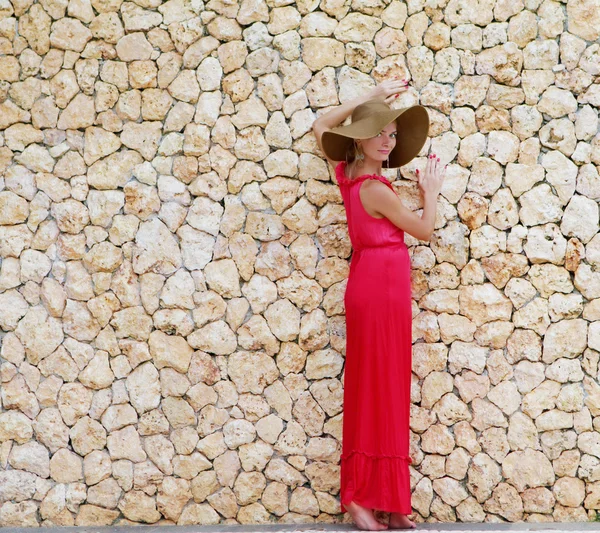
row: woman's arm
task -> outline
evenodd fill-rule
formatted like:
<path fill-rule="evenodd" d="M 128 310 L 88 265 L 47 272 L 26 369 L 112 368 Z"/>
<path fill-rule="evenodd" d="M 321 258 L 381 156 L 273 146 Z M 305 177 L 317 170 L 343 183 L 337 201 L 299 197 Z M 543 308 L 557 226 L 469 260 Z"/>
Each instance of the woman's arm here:
<path fill-rule="evenodd" d="M 425 173 L 417 171 L 419 187 L 423 195 L 424 207 L 420 216 L 403 206 L 398 196 L 388 187 L 379 181 L 369 180 L 361 185 L 360 198 L 366 210 L 378 213 L 391 221 L 394 225 L 418 239 L 424 241 L 429 240 L 435 228 L 436 208 L 437 201 L 444 177 L 444 173 L 438 158 L 434 155 L 429 155 Z"/>
<path fill-rule="evenodd" d="M 319 148 L 323 153 L 321 141 L 323 133 L 340 125 L 352 112 L 359 105 L 373 99 L 380 99 L 389 104 L 396 98 L 398 94 L 407 88 L 407 84 L 406 80 L 393 80 L 383 82 L 372 89 L 363 96 L 354 99 L 347 102 L 324 114 L 315 120 L 312 127 Z M 327 158 L 330 164 L 335 167 L 338 162 L 332 161 Z"/>

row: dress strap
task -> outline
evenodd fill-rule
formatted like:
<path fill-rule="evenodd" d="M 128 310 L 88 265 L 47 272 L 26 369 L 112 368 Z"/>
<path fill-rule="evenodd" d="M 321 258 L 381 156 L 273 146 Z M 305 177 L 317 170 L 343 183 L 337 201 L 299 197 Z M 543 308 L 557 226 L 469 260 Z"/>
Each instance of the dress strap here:
<path fill-rule="evenodd" d="M 367 179 L 375 180 L 379 181 L 389 187 L 392 191 L 394 190 L 392 185 L 384 176 L 376 175 L 364 175 L 366 176 L 361 176 L 357 179 L 361 182 Z"/>
<path fill-rule="evenodd" d="M 346 162 L 344 161 L 340 161 L 336 167 L 335 170 L 336 179 L 339 185 L 346 185 L 349 180 L 346 178 L 345 173 Z"/>
<path fill-rule="evenodd" d="M 345 171 L 347 164 L 345 161 L 341 161 L 335 168 L 335 172 L 337 181 L 340 186 L 349 186 L 357 183 L 361 183 L 368 179 L 377 180 L 383 183 L 393 190 L 391 183 L 384 177 L 380 175 L 374 174 L 365 174 L 352 179 L 350 179 L 346 176 Z"/>

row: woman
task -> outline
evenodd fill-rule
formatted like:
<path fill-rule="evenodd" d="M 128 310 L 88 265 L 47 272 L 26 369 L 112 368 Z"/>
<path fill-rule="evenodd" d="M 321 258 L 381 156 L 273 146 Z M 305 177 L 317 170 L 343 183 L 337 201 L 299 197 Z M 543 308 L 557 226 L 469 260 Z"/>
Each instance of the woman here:
<path fill-rule="evenodd" d="M 345 206 L 353 252 L 345 297 L 347 342 L 344 388 L 344 414 L 341 470 L 341 502 L 343 511 L 348 511 L 359 529 L 381 530 L 389 527 L 376 521 L 373 510 L 390 512 L 389 528 L 403 529 L 416 527 L 407 515 L 411 514 L 409 436 L 412 330 L 410 275 L 410 259 L 404 240 L 404 231 L 421 240 L 429 240 L 434 230 L 436 203 L 444 178 L 439 158 L 430 154 L 424 172 L 417 171 L 418 184 L 422 194 L 424 207 L 420 216 L 404 207 L 391 185 L 381 174 L 382 167 L 395 168 L 406 164 L 420 152 L 427 138 L 429 121 L 426 109 L 418 105 L 402 110 L 393 110 L 388 106 L 408 85 L 403 81 L 384 81 L 365 96 L 346 103 L 325 114 L 315 121 L 313 128 L 318 144 L 335 170 Z M 349 126 L 336 127 L 351 114 L 352 122 Z"/>

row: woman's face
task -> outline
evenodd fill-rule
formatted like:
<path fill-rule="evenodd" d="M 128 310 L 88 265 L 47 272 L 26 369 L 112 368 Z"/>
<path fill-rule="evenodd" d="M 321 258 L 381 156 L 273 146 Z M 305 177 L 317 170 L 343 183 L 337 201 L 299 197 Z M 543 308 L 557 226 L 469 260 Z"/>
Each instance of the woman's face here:
<path fill-rule="evenodd" d="M 369 158 L 378 162 L 382 162 L 388 159 L 389 155 L 396 145 L 396 133 L 397 129 L 395 121 L 384 128 L 378 136 L 371 138 L 358 141 L 366 158 Z"/>

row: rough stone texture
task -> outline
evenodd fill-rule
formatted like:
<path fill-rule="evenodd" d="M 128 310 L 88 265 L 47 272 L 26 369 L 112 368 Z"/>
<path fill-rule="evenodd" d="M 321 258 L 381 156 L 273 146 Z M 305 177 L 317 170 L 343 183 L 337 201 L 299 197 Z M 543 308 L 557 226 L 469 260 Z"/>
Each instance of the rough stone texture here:
<path fill-rule="evenodd" d="M 339 494 L 345 331 L 343 297 L 352 254 L 339 190 L 317 148 L 310 128 L 316 115 L 393 76 L 409 79 L 412 87 L 395 105 L 424 104 L 431 114 L 431 138 L 422 153 L 399 174 L 388 173 L 409 209 L 421 209 L 413 175 L 431 147 L 449 165 L 430 244 L 405 236 L 412 259 L 414 325 L 411 474 L 415 521 L 563 521 L 592 519 L 600 506 L 600 236 L 600 77 L 600 5 L 597 0 L 454 0 L 439 2 L 384 0 L 135 0 L 0 0 L 0 526 L 99 526 L 138 523 L 181 524 L 341 521 Z"/>

